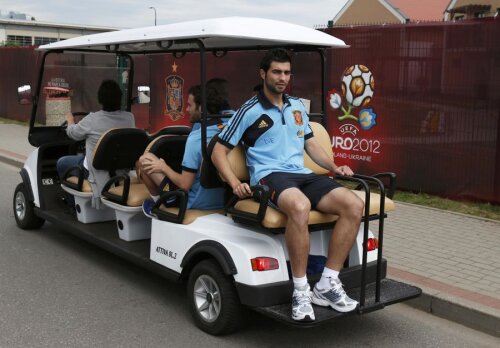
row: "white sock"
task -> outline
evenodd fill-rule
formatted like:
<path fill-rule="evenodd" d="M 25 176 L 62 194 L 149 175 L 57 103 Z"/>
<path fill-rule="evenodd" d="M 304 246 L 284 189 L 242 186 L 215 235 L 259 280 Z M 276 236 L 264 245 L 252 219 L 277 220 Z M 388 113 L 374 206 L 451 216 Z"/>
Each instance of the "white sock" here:
<path fill-rule="evenodd" d="M 330 279 L 334 279 L 336 280 L 338 279 L 339 271 L 334 270 L 327 267 L 324 267 L 324 269 L 320 280 L 317 285 L 319 289 L 325 289 L 331 287 L 330 280 Z"/>
<path fill-rule="evenodd" d="M 293 277 L 292 275 L 294 286 L 294 288 L 303 289 L 307 286 L 307 276 L 299 277 Z"/>
<path fill-rule="evenodd" d="M 154 202 L 157 202 L 160 197 L 159 195 L 151 195 L 151 199 L 152 198 Z"/>

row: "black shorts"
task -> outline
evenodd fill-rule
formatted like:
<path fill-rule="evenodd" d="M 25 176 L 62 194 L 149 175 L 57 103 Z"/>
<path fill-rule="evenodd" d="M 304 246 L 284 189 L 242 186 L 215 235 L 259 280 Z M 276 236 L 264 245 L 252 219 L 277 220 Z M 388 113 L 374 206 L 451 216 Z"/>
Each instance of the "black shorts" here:
<path fill-rule="evenodd" d="M 330 192 L 332 190 L 343 186 L 331 178 L 313 173 L 307 174 L 299 174 L 291 173 L 277 172 L 269 175 L 260 180 L 259 184 L 268 186 L 269 188 L 271 202 L 277 205 L 279 195 L 286 189 L 294 187 L 300 189 L 311 202 L 311 207 L 315 208 L 323 196 Z"/>

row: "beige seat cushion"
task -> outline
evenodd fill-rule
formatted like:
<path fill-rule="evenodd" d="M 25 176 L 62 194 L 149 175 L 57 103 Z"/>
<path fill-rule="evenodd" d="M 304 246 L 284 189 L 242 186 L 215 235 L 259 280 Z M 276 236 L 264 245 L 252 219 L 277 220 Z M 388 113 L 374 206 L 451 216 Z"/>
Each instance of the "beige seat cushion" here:
<path fill-rule="evenodd" d="M 89 182 L 89 181 L 84 179 L 83 181 L 82 188 L 81 192 L 92 192 L 91 186 Z M 79 184 L 78 183 L 78 177 L 76 176 L 73 176 L 69 177 L 65 180 L 75 185 Z"/>
<path fill-rule="evenodd" d="M 130 186 L 129 193 L 127 201 L 127 206 L 134 207 L 141 206 L 145 199 L 150 198 L 150 194 L 147 188 L 144 184 L 131 184 Z M 122 184 L 121 186 L 113 187 L 107 191 L 115 195 L 122 196 L 124 187 Z"/>
<path fill-rule="evenodd" d="M 196 220 L 199 217 L 203 216 L 217 213 L 224 214 L 224 210 L 207 210 L 191 209 L 187 209 L 182 223 L 183 224 L 185 225 L 190 224 Z M 162 205 L 160 208 L 160 210 L 168 212 L 177 215 L 179 211 L 179 208 L 175 207 L 166 207 Z"/>
<path fill-rule="evenodd" d="M 282 228 L 286 227 L 287 219 L 286 215 L 279 211 L 268 206 L 266 212 L 266 214 L 262 222 L 262 225 L 267 228 Z M 338 219 L 338 215 L 327 214 L 314 210 L 312 210 L 309 215 L 309 225 L 332 223 Z M 246 199 L 238 202 L 235 206 L 235 209 L 254 214 L 257 214 L 260 205 L 252 199 Z M 371 193 L 370 198 L 370 215 L 378 214 L 380 210 L 380 195 L 375 193 Z M 391 199 L 387 198 L 385 200 L 385 213 L 395 209 L 394 203 Z M 364 201 L 365 197 L 364 192 L 353 190 L 354 193 Z"/>

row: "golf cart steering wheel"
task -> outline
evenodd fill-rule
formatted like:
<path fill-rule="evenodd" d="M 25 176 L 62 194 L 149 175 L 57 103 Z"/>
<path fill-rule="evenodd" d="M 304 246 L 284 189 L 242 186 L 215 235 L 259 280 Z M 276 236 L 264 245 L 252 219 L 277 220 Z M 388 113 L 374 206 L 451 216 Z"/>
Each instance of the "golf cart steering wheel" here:
<path fill-rule="evenodd" d="M 77 111 L 79 112 L 72 112 L 72 115 L 75 116 L 83 116 L 82 118 L 89 114 L 89 112 L 81 111 Z M 67 122 L 66 120 L 64 121 L 60 124 L 60 127 L 64 128 L 67 127 Z"/>

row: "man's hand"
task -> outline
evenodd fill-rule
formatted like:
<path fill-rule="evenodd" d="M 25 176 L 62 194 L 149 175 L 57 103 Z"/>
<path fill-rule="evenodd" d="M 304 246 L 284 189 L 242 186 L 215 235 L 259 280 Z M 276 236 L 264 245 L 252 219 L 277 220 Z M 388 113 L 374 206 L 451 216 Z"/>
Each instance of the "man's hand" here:
<path fill-rule="evenodd" d="M 65 116 L 65 117 L 67 124 L 67 125 L 71 125 L 75 124 L 74 117 L 72 113 L 67 113 Z"/>
<path fill-rule="evenodd" d="M 142 168 L 144 169 L 147 174 L 160 173 L 161 173 L 165 174 L 168 166 L 163 159 L 158 159 L 147 157 L 148 158 L 144 158 L 144 160 L 142 164 Z"/>
<path fill-rule="evenodd" d="M 252 196 L 252 192 L 249 185 L 246 183 L 241 183 L 241 182 L 233 186 L 233 193 L 239 197 L 241 199 Z"/>
<path fill-rule="evenodd" d="M 334 172 L 337 174 L 341 175 L 350 176 L 354 175 L 354 173 L 350 167 L 346 165 L 342 165 L 344 166 L 339 166 L 334 169 Z"/>

